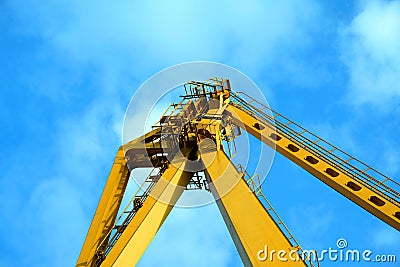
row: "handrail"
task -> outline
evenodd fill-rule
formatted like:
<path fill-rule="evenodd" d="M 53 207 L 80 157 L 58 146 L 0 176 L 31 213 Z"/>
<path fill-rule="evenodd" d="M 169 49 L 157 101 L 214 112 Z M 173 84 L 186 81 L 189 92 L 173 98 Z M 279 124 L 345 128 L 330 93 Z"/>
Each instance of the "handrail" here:
<path fill-rule="evenodd" d="M 390 178 L 366 164 L 357 159 L 307 130 L 301 126 L 256 100 L 245 93 L 239 92 L 240 93 L 231 94 L 232 98 L 231 104 L 250 114 L 266 124 L 269 127 L 284 135 L 290 140 L 319 158 L 328 162 L 340 170 L 347 174 L 353 179 L 363 184 L 383 197 L 394 204 L 400 207 L 400 193 L 397 192 L 400 188 L 400 183 Z M 251 101 L 247 101 L 238 95 L 243 95 Z M 396 190 L 391 187 L 389 183 L 396 187 Z M 249 102 L 258 104 L 259 108 Z M 264 112 L 264 110 L 268 110 L 271 114 Z M 373 177 L 373 175 L 380 177 L 378 179 Z M 313 137 L 316 140 L 309 140 Z M 296 132 L 295 128 L 299 129 Z"/>
<path fill-rule="evenodd" d="M 159 171 L 156 175 L 156 178 L 151 180 L 149 183 L 149 179 L 153 173 L 156 168 L 153 168 L 152 170 L 134 195 L 118 218 L 109 232 L 102 241 L 99 246 L 99 249 L 104 247 L 103 253 L 106 257 L 110 251 L 117 241 L 122 234 L 127 225 L 128 225 L 136 214 L 138 210 L 135 206 L 135 200 L 139 199 L 140 203 L 143 203 L 147 198 L 151 192 L 155 185 L 162 175 L 165 169 L 165 168 L 161 167 Z M 140 196 L 139 194 L 144 188 L 146 182 L 149 184 Z M 125 218 L 119 226 L 118 224 L 122 218 L 126 214 L 127 214 Z M 129 206 L 133 204 L 132 209 L 128 211 Z M 117 229 L 117 231 L 111 236 L 113 230 Z M 108 239 L 106 246 L 102 245 L 107 241 Z"/>
<path fill-rule="evenodd" d="M 261 183 L 259 179 L 257 184 L 254 180 L 255 176 L 259 178 L 259 174 L 255 174 L 252 176 L 250 176 L 247 171 L 242 165 L 238 164 L 236 168 L 239 172 L 243 174 L 242 178 L 245 180 L 251 190 L 259 199 L 268 213 L 275 222 L 287 239 L 292 246 L 292 247 L 297 249 L 297 253 L 302 257 L 304 257 L 304 253 L 302 248 L 288 228 L 272 205 L 263 193 L 261 187 Z M 307 259 L 301 258 L 305 261 L 308 261 L 310 267 L 314 267 L 310 257 Z M 317 260 L 317 266 L 319 266 L 319 262 Z"/>

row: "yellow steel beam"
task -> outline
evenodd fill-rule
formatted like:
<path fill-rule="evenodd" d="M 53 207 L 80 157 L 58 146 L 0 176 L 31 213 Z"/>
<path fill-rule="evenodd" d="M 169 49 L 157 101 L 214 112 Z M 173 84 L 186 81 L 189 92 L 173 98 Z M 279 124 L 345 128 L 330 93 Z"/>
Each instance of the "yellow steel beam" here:
<path fill-rule="evenodd" d="M 255 194 L 249 190 L 248 185 L 226 155 L 221 149 L 213 153 L 203 153 L 202 158 L 207 168 L 205 172 L 207 179 L 213 183 L 210 186 L 211 191 L 216 199 L 217 204 L 241 258 L 245 266 L 306 266 L 304 262 L 296 257 L 296 248 L 294 248 L 276 223 L 266 210 Z M 232 186 L 232 181 L 238 182 L 231 190 L 227 190 Z M 290 259 L 298 259 L 296 262 Z"/>
<path fill-rule="evenodd" d="M 103 267 L 114 266 L 135 266 L 155 235 L 183 192 L 186 186 L 189 182 L 193 174 L 180 169 L 179 164 L 175 165 L 170 164 L 154 187 L 150 194 L 143 203 L 143 206 L 139 209 L 101 265 Z"/>
<path fill-rule="evenodd" d="M 98 247 L 113 226 L 126 188 L 130 173 L 126 164 L 122 147 L 120 147 L 118 151 L 106 184 L 101 197 L 88 232 L 80 254 L 76 266 L 93 266 L 95 254 Z"/>
<path fill-rule="evenodd" d="M 124 145 L 124 150 L 127 151 L 131 150 L 140 151 L 146 152 L 148 150 L 152 150 L 161 151 L 162 148 L 166 149 L 167 147 L 167 143 L 166 142 L 162 142 L 163 145 L 161 147 L 161 142 L 151 142 L 160 137 L 161 137 L 162 131 L 161 133 L 161 128 L 157 128 L 153 130 L 129 142 L 125 144 Z"/>
<path fill-rule="evenodd" d="M 162 136 L 161 128 L 157 126 L 157 128 L 129 142 L 123 145 L 123 147 L 125 154 L 125 158 L 127 161 L 130 169 L 152 167 L 156 166 L 158 164 L 151 157 L 156 154 L 167 153 L 169 152 L 169 147 L 168 142 L 164 141 L 156 141 Z"/>
<path fill-rule="evenodd" d="M 160 135 L 161 131 L 161 128 L 156 128 L 149 132 L 128 142 L 123 146 L 125 146 L 125 150 L 127 150 L 131 147 L 129 146 L 135 147 L 134 145 L 138 144 L 142 144 L 142 146 L 142 147 L 144 146 L 143 144 L 146 143 L 150 142 L 150 141 L 155 139 L 155 136 Z"/>
<path fill-rule="evenodd" d="M 374 191 L 353 179 L 343 172 L 334 167 L 328 162 L 316 157 L 290 140 L 283 134 L 278 134 L 268 125 L 264 124 L 249 114 L 230 104 L 226 110 L 232 117 L 235 124 L 243 128 L 248 132 L 268 145 L 325 183 L 355 203 L 396 229 L 400 231 L 400 208 L 392 202 L 388 201 Z"/>

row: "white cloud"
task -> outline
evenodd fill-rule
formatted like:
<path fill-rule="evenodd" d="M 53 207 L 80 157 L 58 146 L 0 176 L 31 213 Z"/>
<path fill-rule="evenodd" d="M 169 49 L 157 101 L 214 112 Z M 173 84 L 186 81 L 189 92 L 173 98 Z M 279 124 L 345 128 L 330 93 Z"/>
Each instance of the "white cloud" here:
<path fill-rule="evenodd" d="M 349 86 L 350 90 L 349 101 L 357 105 L 364 104 L 371 104 L 385 110 L 394 104 L 398 104 L 400 99 L 400 1 L 377 1 L 367 1 L 358 15 L 354 18 L 350 24 L 341 31 L 342 45 L 342 54 L 345 64 L 348 68 L 350 77 Z"/>
<path fill-rule="evenodd" d="M 62 52 L 71 61 L 87 62 L 101 64 L 105 67 L 121 69 L 127 67 L 142 66 L 134 70 L 148 75 L 162 67 L 191 60 L 207 60 L 224 61 L 248 70 L 259 70 L 268 64 L 281 64 L 283 58 L 288 60 L 311 41 L 310 31 L 315 28 L 315 22 L 319 15 L 318 5 L 312 0 L 300 1 L 291 0 L 271 2 L 255 0 L 243 2 L 187 1 L 182 2 L 166 1 L 151 1 L 139 3 L 125 0 L 110 4 L 106 1 L 64 1 L 47 5 L 37 5 L 35 1 L 27 1 L 23 7 L 19 5 L 14 7 L 20 18 L 21 27 L 29 34 L 39 35 L 43 36 Z"/>
<path fill-rule="evenodd" d="M 22 216 L 21 221 L 28 224 L 21 229 L 25 236 L 25 244 L 29 244 L 28 249 L 35 248 L 36 254 L 27 254 L 23 260 L 30 266 L 65 266 L 69 263 L 72 263 L 74 258 L 77 257 L 76 252 L 71 246 L 77 239 L 81 238 L 80 232 L 76 230 L 86 227 L 86 218 L 82 204 L 84 197 L 79 191 L 79 187 L 74 186 L 69 180 L 60 177 L 44 180 L 33 190 L 29 201 Z M 51 256 L 46 256 L 46 253 L 51 253 Z"/>

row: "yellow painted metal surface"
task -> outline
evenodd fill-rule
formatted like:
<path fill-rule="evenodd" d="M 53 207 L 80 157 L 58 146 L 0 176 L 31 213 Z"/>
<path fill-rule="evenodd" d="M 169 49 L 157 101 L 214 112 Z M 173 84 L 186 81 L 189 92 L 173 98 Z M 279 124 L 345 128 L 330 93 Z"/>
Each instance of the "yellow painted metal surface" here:
<path fill-rule="evenodd" d="M 113 165 L 107 181 L 94 216 L 80 254 L 76 266 L 93 266 L 95 254 L 98 247 L 113 226 L 123 197 L 130 174 L 125 160 L 122 147 L 120 147 L 118 151 Z"/>
<path fill-rule="evenodd" d="M 306 266 L 302 260 L 294 261 L 289 258 L 296 259 L 296 248 L 293 248 L 289 241 L 276 223 L 266 210 L 255 194 L 250 190 L 245 180 L 241 178 L 242 174 L 238 172 L 229 159 L 221 149 L 216 153 L 202 154 L 202 158 L 207 161 L 209 156 L 213 157 L 213 161 L 206 170 L 206 174 L 213 184 L 210 184 L 210 188 L 216 199 L 220 211 L 229 230 L 238 251 L 245 266 Z M 231 186 L 231 180 L 237 181 L 236 185 L 226 194 L 226 185 Z M 219 200 L 221 192 L 225 193 Z M 279 260 L 277 253 L 283 251 L 279 256 Z"/>
<path fill-rule="evenodd" d="M 320 159 L 316 162 L 311 158 L 315 158 L 312 154 L 290 141 L 285 135 L 280 133 L 277 139 L 275 130 L 264 124 L 252 116 L 234 106 L 230 106 L 226 109 L 232 116 L 235 122 L 251 134 L 273 148 L 284 156 L 292 161 L 346 197 L 369 212 L 396 229 L 400 231 L 400 218 L 395 216 L 400 210 L 400 208 L 390 201 L 386 201 L 374 191 L 357 182 L 346 174 L 331 166 L 331 164 Z M 328 168 L 335 171 L 338 175 L 334 177 L 327 172 Z M 296 146 L 299 150 L 295 152 L 289 149 L 289 145 Z M 263 127 L 253 127 L 257 123 Z M 379 200 L 385 201 L 382 206 Z"/>
<path fill-rule="evenodd" d="M 77 266 L 135 266 L 189 183 L 193 173 L 181 170 L 185 163 L 183 156 L 192 160 L 200 158 L 204 168 L 204 172 L 219 209 L 245 266 L 307 266 L 299 256 L 300 247 L 284 225 L 279 216 L 273 216 L 275 211 L 269 203 L 265 207 L 255 193 L 262 194 L 261 190 L 251 191 L 243 173 L 238 171 L 224 152 L 222 142 L 233 130 L 221 123 L 226 115 L 230 116 L 234 124 L 242 128 L 369 212 L 400 231 L 400 205 L 397 198 L 398 194 L 393 199 L 372 186 L 348 176 L 344 169 L 340 169 L 308 147 L 311 143 L 300 144 L 283 130 L 276 130 L 274 126 L 260 116 L 258 120 L 253 106 L 242 100 L 241 104 L 230 102 L 231 93 L 229 81 L 221 80 L 227 85 L 223 89 L 210 92 L 201 89 L 202 83 L 195 83 L 189 88 L 192 97 L 201 96 L 197 101 L 192 99 L 173 106 L 171 125 L 161 123 L 169 118 L 166 113 L 160 118 L 160 124 L 148 133 L 129 142 L 119 149 L 95 214 L 77 262 Z M 154 181 L 150 194 L 141 200 L 141 205 L 124 225 L 116 227 L 118 236 L 113 239 L 117 243 L 110 242 L 104 261 L 96 261 L 96 252 L 105 250 L 98 247 L 108 245 L 107 235 L 113 227 L 130 174 L 128 166 L 132 169 L 142 167 L 155 167 L 163 170 L 161 178 Z M 175 156 L 173 162 L 164 169 L 168 160 L 166 154 Z M 197 115 L 208 103 L 208 112 Z M 173 129 L 167 132 L 160 131 L 166 125 Z M 173 124 L 179 118 L 183 124 Z M 182 155 L 175 154 L 179 146 Z M 178 135 L 180 140 L 171 138 Z M 276 121 L 274 115 L 270 121 Z"/>
<path fill-rule="evenodd" d="M 153 189 L 151 195 L 144 201 L 143 205 L 138 211 L 104 261 L 100 266 L 121 266 L 126 267 L 131 266 L 135 266 L 168 215 L 179 198 L 193 174 L 181 170 L 177 167 L 173 165 L 169 165 L 168 169 L 166 169 L 162 176 Z M 157 200 L 162 199 L 168 203 Z"/>

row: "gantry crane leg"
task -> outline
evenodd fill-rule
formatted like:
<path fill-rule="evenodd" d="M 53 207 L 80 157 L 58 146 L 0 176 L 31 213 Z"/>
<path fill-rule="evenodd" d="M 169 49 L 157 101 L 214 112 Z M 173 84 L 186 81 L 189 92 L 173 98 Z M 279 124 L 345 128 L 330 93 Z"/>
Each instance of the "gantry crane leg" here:
<path fill-rule="evenodd" d="M 244 265 L 247 266 L 306 266 L 302 260 L 292 261 L 289 257 L 296 260 L 296 248 L 294 248 L 276 223 L 271 217 L 255 194 L 250 190 L 248 185 L 242 177 L 243 173 L 239 173 L 228 157 L 222 150 L 218 150 L 216 153 L 202 154 L 203 161 L 209 162 L 208 156 L 214 158 L 212 164 L 206 164 L 208 166 L 205 172 L 207 178 L 210 182 L 210 189 L 216 200 L 219 209 L 225 222 Z M 285 253 L 281 260 L 277 258 L 277 252 L 284 249 Z M 237 184 L 226 194 L 228 187 L 231 186 L 232 181 L 237 181 Z M 264 250 L 268 245 L 268 251 Z M 260 254 L 260 249 L 264 251 Z M 265 258 L 265 260 L 259 260 Z"/>
<path fill-rule="evenodd" d="M 111 266 L 119 266 L 123 267 L 136 265 L 142 255 L 174 206 L 189 182 L 193 174 L 182 170 L 177 166 L 170 164 L 154 187 L 150 194 L 143 203 L 143 205 L 138 211 L 126 228 L 123 233 L 101 265 L 106 267 Z"/>
<path fill-rule="evenodd" d="M 121 146 L 118 151 L 108 178 L 90 227 L 77 262 L 77 266 L 93 266 L 96 252 L 101 243 L 106 237 L 108 233 L 114 225 L 115 220 L 127 185 L 130 173 L 124 156 L 124 152 L 122 146 Z"/>

